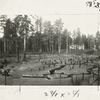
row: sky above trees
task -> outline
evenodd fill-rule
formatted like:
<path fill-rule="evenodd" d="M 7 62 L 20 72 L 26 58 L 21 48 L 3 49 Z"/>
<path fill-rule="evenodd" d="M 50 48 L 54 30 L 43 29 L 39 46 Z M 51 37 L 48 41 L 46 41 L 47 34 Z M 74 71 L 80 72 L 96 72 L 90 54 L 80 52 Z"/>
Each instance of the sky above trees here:
<path fill-rule="evenodd" d="M 100 30 L 100 13 L 97 9 L 86 7 L 86 1 L 88 0 L 0 0 L 0 14 L 6 14 L 10 17 L 12 17 L 17 14 L 28 14 L 37 15 L 42 17 L 44 21 L 46 20 L 50 20 L 53 24 L 56 19 L 62 18 L 62 20 L 64 23 L 64 27 L 68 29 L 70 31 L 72 31 L 78 27 L 79 27 L 82 33 L 85 34 L 93 34 L 93 35 L 98 31 L 96 30 Z"/>

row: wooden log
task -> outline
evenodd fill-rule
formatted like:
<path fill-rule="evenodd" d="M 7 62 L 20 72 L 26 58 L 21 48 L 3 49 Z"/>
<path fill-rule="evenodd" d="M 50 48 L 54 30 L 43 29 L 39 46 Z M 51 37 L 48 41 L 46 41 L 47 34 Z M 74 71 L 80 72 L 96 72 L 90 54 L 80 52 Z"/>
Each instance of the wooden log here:
<path fill-rule="evenodd" d="M 82 73 L 82 80 L 84 80 L 84 73 Z"/>

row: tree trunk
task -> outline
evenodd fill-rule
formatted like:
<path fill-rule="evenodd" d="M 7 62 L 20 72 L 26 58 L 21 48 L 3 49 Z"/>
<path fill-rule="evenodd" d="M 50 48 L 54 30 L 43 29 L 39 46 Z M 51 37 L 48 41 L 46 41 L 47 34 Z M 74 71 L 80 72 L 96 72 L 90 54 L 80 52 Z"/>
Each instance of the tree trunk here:
<path fill-rule="evenodd" d="M 25 34 L 24 37 L 24 54 L 23 61 L 26 61 L 26 38 L 27 38 Z"/>
<path fill-rule="evenodd" d="M 4 36 L 4 60 L 6 56 L 6 40 Z"/>
<path fill-rule="evenodd" d="M 69 46 L 68 35 L 66 38 L 66 54 L 69 53 Z"/>
<path fill-rule="evenodd" d="M 60 55 L 61 51 L 61 35 L 59 33 L 58 42 L 58 52 Z"/>
<path fill-rule="evenodd" d="M 18 63 L 20 61 L 19 56 L 19 48 L 18 43 L 18 39 L 16 37 L 16 56 Z"/>
<path fill-rule="evenodd" d="M 54 49 L 53 44 L 52 42 L 52 55 L 54 53 Z"/>

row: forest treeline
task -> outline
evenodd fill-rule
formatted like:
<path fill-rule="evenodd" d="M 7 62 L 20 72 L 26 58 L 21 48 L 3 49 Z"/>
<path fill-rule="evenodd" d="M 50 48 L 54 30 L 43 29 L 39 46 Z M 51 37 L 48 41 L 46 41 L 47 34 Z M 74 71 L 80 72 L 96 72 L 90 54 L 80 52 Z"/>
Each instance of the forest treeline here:
<path fill-rule="evenodd" d="M 10 18 L 6 15 L 1 15 L 0 18 L 0 31 L 1 29 L 3 33 L 3 37 L 0 38 L 0 55 L 2 55 L 4 56 L 8 54 L 16 54 L 16 55 L 19 59 L 19 54 L 22 53 L 24 54 L 24 60 L 26 57 L 26 52 L 30 52 L 47 53 L 59 53 L 63 52 L 67 53 L 71 50 L 69 49 L 86 49 L 91 50 L 91 49 L 95 50 L 99 50 L 100 48 L 100 33 L 97 29 L 97 32 L 93 34 L 95 34 L 95 36 L 91 35 L 84 35 L 87 33 L 82 33 L 79 27 L 72 32 L 70 31 L 66 28 L 64 28 L 64 24 L 62 21 L 62 19 L 56 19 L 54 23 L 51 23 L 51 21 L 43 21 L 43 19 L 41 17 L 29 15 L 17 15 L 13 18 Z"/>

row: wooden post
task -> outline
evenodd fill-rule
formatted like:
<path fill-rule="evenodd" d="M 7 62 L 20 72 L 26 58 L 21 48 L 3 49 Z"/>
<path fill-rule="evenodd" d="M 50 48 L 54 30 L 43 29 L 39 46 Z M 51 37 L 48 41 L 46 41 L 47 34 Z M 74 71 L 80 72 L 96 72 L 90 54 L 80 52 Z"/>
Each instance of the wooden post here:
<path fill-rule="evenodd" d="M 5 81 L 5 85 L 7 85 L 7 77 L 8 73 L 7 70 L 4 70 Z"/>
<path fill-rule="evenodd" d="M 6 74 L 5 75 L 5 85 L 7 85 Z"/>
<path fill-rule="evenodd" d="M 99 65 L 98 68 L 98 85 L 100 84 L 99 73 L 100 75 L 99 70 L 100 72 L 99 67 Z"/>
<path fill-rule="evenodd" d="M 84 80 L 84 73 L 82 73 L 82 80 Z"/>
<path fill-rule="evenodd" d="M 79 68 L 81 68 L 81 61 L 79 61 Z"/>
<path fill-rule="evenodd" d="M 71 77 L 72 85 L 74 85 L 73 74 Z"/>
<path fill-rule="evenodd" d="M 61 74 L 63 73 L 60 73 L 60 81 L 59 82 L 61 86 Z"/>
<path fill-rule="evenodd" d="M 94 79 L 94 72 L 93 74 L 93 81 Z"/>

